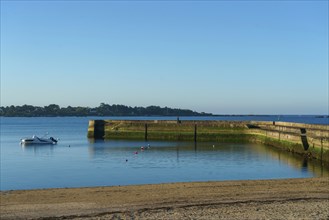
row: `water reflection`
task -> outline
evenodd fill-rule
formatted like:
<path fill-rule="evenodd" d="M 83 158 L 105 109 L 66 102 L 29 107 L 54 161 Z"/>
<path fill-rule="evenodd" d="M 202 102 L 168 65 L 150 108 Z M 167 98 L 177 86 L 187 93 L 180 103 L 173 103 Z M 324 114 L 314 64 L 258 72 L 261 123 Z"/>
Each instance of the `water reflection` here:
<path fill-rule="evenodd" d="M 314 173 L 315 175 L 320 177 L 325 176 L 329 176 L 329 167 L 325 166 L 319 161 L 304 157 L 300 155 L 289 152 L 284 151 L 270 146 L 255 145 L 255 149 L 261 154 L 263 154 L 267 155 L 276 160 L 280 163 L 288 165 L 291 167 L 293 167 L 297 170 L 299 170 L 304 173 Z M 325 172 L 323 171 L 326 170 Z"/>
<path fill-rule="evenodd" d="M 308 168 L 308 159 L 306 158 L 304 158 L 302 162 L 301 171 L 303 172 L 307 172 Z"/>
<path fill-rule="evenodd" d="M 238 144 L 211 142 L 177 142 L 155 141 L 144 141 L 108 140 L 98 140 L 94 141 L 90 141 L 88 149 L 91 160 L 97 160 L 106 158 L 106 160 L 126 160 L 131 161 L 132 157 L 136 160 L 137 157 L 141 158 L 139 162 L 141 166 L 148 166 L 148 163 L 154 164 L 158 163 L 165 167 L 170 167 L 189 166 L 199 164 L 200 169 L 210 166 L 212 170 L 216 167 L 223 169 L 227 167 L 235 167 L 238 169 L 259 169 L 260 166 L 268 166 L 269 161 L 278 165 L 286 165 L 309 176 L 329 176 L 329 171 L 328 167 L 323 167 L 319 162 L 302 157 L 298 155 L 287 152 L 268 146 L 257 144 Z M 150 146 L 149 150 L 146 146 Z"/>
<path fill-rule="evenodd" d="M 31 144 L 27 145 L 21 144 L 21 147 L 23 151 L 29 153 L 33 153 L 34 155 L 47 154 L 53 154 L 54 152 L 54 146 L 53 144 L 45 145 L 46 144 L 41 145 L 35 144 L 36 145 Z"/>
<path fill-rule="evenodd" d="M 75 142 L 67 142 L 56 145 L 36 145 L 22 146 L 22 150 L 18 148 L 5 148 L 7 156 L 2 160 L 2 174 L 6 177 L 1 179 L 1 184 L 4 189 L 59 187 L 73 187 L 85 186 L 146 184 L 176 182 L 236 180 L 255 179 L 302 178 L 317 176 L 329 176 L 329 169 L 324 167 L 315 161 L 306 159 L 271 147 L 257 144 L 240 144 L 209 142 L 176 142 L 156 141 L 98 140 L 85 143 Z M 23 187 L 19 184 L 26 180 Z M 33 179 L 25 178 L 33 175 Z"/>

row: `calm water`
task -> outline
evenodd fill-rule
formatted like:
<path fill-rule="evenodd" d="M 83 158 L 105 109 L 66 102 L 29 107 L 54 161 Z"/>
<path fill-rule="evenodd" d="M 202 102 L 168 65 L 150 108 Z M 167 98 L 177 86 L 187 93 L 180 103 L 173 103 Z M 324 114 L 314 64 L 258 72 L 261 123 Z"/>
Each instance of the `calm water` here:
<path fill-rule="evenodd" d="M 1 118 L 1 181 L 0 190 L 50 188 L 141 184 L 175 182 L 253 179 L 292 178 L 323 176 L 329 176 L 329 170 L 312 161 L 305 161 L 298 156 L 276 150 L 262 145 L 246 144 L 228 144 L 211 142 L 207 143 L 151 141 L 147 142 L 141 141 L 98 141 L 94 142 L 86 138 L 89 118 L 79 117 L 59 117 L 55 118 Z M 27 146 L 23 147 L 19 144 L 20 138 L 36 135 L 42 136 L 48 132 L 50 136 L 60 138 L 58 145 L 36 146 Z M 328 119 L 309 116 L 284 116 L 286 121 L 292 121 L 308 123 L 326 124 Z M 267 120 L 263 118 L 242 117 L 224 117 L 227 120 Z M 214 117 L 197 118 L 184 117 L 180 119 L 204 120 L 219 120 L 223 117 Z M 122 117 L 117 119 L 177 119 L 173 117 L 159 118 L 155 117 L 141 118 Z M 262 116 L 271 121 L 278 116 Z M 142 151 L 140 146 L 148 146 L 149 143 L 151 148 Z"/>

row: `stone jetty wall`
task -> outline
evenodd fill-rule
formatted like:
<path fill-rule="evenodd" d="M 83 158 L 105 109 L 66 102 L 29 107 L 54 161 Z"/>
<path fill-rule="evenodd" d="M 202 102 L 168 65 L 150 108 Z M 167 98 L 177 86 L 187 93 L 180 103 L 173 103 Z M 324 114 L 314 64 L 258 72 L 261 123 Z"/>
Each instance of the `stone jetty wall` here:
<path fill-rule="evenodd" d="M 92 120 L 89 121 L 88 138 L 117 139 L 132 139 L 155 140 L 201 141 L 232 142 L 255 142 L 273 146 L 304 155 L 308 157 L 316 158 L 322 161 L 329 163 L 329 125 L 318 125 L 284 122 L 237 121 L 178 121 L 174 120 L 170 121 L 158 120 Z"/>

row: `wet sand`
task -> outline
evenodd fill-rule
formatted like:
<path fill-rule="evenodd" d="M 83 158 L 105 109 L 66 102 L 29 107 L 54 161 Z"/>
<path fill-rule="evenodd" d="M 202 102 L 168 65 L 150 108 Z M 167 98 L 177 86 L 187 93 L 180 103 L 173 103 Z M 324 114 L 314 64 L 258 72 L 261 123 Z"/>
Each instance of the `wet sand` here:
<path fill-rule="evenodd" d="M 1 219 L 123 219 L 329 219 L 329 178 L 310 178 L 304 179 L 260 180 L 182 183 L 104 187 L 57 189 L 33 190 L 1 191 Z"/>

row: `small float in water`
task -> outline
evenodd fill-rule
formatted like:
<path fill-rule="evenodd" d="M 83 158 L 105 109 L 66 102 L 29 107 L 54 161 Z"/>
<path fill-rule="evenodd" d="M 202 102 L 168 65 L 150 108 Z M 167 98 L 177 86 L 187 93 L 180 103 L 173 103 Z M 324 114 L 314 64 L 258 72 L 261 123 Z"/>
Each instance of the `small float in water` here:
<path fill-rule="evenodd" d="M 41 138 L 36 136 L 37 135 L 34 135 L 30 138 L 25 138 L 21 139 L 20 143 L 25 145 L 30 144 L 57 144 L 58 141 L 59 140 L 52 137 L 48 138 L 44 137 Z"/>

